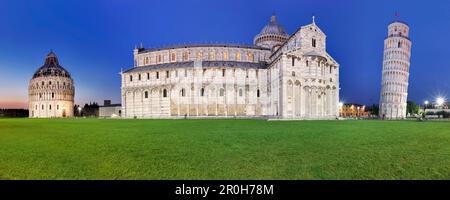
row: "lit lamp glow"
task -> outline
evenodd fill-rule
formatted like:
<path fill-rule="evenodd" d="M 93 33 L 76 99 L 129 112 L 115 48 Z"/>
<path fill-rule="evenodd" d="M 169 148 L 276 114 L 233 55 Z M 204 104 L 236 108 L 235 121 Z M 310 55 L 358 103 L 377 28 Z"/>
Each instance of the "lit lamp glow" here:
<path fill-rule="evenodd" d="M 445 99 L 442 97 L 438 97 L 436 100 L 436 104 L 439 106 L 441 106 L 445 103 Z"/>

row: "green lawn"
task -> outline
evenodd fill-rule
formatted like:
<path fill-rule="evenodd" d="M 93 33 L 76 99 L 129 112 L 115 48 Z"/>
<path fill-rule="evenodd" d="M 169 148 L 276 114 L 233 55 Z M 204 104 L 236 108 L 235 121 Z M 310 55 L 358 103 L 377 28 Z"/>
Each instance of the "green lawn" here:
<path fill-rule="evenodd" d="M 252 120 L 113 120 L 91 119 L 0 119 L 0 179 L 450 179 L 450 122 L 382 121 L 274 121 Z"/>

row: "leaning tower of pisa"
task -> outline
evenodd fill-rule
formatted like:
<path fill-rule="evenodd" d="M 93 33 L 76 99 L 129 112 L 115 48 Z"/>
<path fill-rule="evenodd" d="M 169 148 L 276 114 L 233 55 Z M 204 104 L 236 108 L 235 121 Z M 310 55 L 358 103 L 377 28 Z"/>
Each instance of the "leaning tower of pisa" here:
<path fill-rule="evenodd" d="M 410 61 L 411 43 L 409 36 L 409 28 L 407 24 L 399 21 L 395 21 L 388 26 L 388 35 L 384 42 L 384 58 L 382 72 L 381 90 L 379 108 L 379 116 L 384 119 L 401 119 L 406 117 L 406 110 L 408 90 L 408 85 Z"/>

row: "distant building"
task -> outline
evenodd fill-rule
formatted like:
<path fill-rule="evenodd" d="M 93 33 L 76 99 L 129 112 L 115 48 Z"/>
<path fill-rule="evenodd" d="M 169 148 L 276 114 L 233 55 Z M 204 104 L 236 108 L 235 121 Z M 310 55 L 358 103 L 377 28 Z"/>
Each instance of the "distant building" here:
<path fill-rule="evenodd" d="M 65 117 L 72 117 L 74 113 L 73 109 L 75 90 L 73 82 L 70 73 L 61 66 L 55 53 L 51 52 L 46 57 L 44 65 L 37 70 L 30 81 L 28 90 L 29 102 L 29 118 L 42 118 Z"/>
<path fill-rule="evenodd" d="M 340 108 L 339 112 L 339 116 L 345 118 L 365 118 L 370 117 L 370 112 L 366 111 L 366 106 L 361 104 L 345 104 Z"/>
<path fill-rule="evenodd" d="M 120 104 L 111 104 L 111 100 L 105 100 L 104 103 L 104 105 L 99 107 L 99 117 L 102 118 L 116 118 L 121 117 L 122 113 L 122 105 Z"/>
<path fill-rule="evenodd" d="M 409 26 L 403 22 L 395 21 L 388 26 L 388 35 L 384 42 L 384 58 L 382 72 L 382 78 L 379 108 L 379 117 L 385 119 L 401 119 L 406 118 L 407 108 L 407 103 L 409 72 L 410 64 L 411 46 L 412 44 L 409 38 Z"/>
<path fill-rule="evenodd" d="M 338 115 L 339 89 L 339 65 L 328 53 L 326 49 L 326 35 L 316 24 L 314 18 L 311 23 L 297 29 L 293 34 L 289 35 L 277 21 L 276 16 L 272 16 L 267 25 L 255 36 L 253 45 L 213 44 L 186 45 L 149 49 L 141 47 L 134 49 L 134 66 L 121 73 L 121 88 L 123 112 L 123 118 L 167 118 L 194 117 L 261 117 L 291 119 L 335 119 Z"/>

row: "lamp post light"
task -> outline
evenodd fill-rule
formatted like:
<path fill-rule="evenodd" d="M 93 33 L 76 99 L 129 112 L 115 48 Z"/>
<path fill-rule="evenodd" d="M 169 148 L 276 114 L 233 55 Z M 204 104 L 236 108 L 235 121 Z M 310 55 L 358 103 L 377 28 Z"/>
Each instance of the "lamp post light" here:
<path fill-rule="evenodd" d="M 78 106 L 78 113 L 80 117 L 81 115 L 82 108 Z"/>
<path fill-rule="evenodd" d="M 429 101 L 427 100 L 424 101 L 424 106 L 423 117 L 426 118 L 426 108 L 428 107 Z"/>
<path fill-rule="evenodd" d="M 343 116 L 343 109 L 344 103 L 343 102 L 339 102 L 339 114 L 342 118 Z"/>
<path fill-rule="evenodd" d="M 445 103 L 445 99 L 442 97 L 438 97 L 437 96 L 436 101 L 437 106 L 441 106 Z"/>
<path fill-rule="evenodd" d="M 436 100 L 436 104 L 438 108 L 441 108 L 441 111 L 444 118 L 445 113 L 444 110 L 444 104 L 446 101 L 447 100 L 443 97 L 437 97 Z M 438 114 L 439 119 L 440 118 L 440 114 Z"/>

